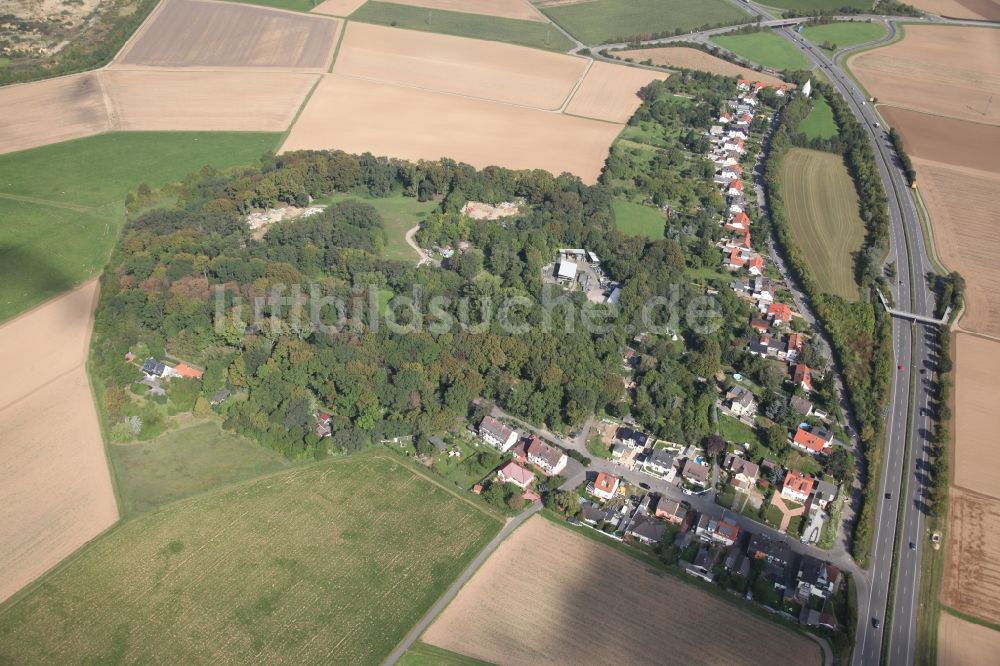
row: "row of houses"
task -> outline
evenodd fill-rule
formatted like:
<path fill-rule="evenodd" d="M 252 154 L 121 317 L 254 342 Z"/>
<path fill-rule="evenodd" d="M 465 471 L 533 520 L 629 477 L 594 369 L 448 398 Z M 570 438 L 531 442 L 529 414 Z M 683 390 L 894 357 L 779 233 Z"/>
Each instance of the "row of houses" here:
<path fill-rule="evenodd" d="M 558 475 L 566 466 L 569 458 L 561 450 L 544 442 L 541 438 L 534 434 L 522 439 L 517 431 L 492 416 L 484 416 L 477 429 L 480 439 L 502 453 L 512 453 L 514 465 L 531 464 L 547 476 Z"/>
<path fill-rule="evenodd" d="M 611 451 L 613 460 L 621 460 L 632 450 L 631 458 L 636 466 L 646 473 L 672 484 L 679 477 L 700 488 L 706 488 L 710 481 L 711 467 L 696 458 L 693 453 L 681 451 L 679 447 L 669 449 L 656 445 L 653 438 L 642 432 L 628 426 L 622 426 L 616 431 Z"/>

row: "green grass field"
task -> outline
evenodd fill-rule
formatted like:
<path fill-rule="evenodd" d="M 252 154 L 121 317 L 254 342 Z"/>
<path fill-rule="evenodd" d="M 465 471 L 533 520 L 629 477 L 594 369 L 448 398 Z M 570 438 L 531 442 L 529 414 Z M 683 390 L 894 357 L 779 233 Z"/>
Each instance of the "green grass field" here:
<path fill-rule="evenodd" d="M 490 662 L 486 662 L 418 641 L 407 651 L 397 663 L 401 666 L 489 666 Z"/>
<path fill-rule="evenodd" d="M 752 427 L 733 417 L 726 414 L 719 414 L 719 435 L 727 441 L 737 444 L 750 443 L 756 449 L 761 446 L 758 438 Z"/>
<path fill-rule="evenodd" d="M 326 663 L 379 664 L 499 528 L 498 516 L 453 493 L 387 452 L 375 452 L 303 467 L 174 504 L 125 523 L 104 535 L 0 610 L 0 663 Z"/>
<path fill-rule="evenodd" d="M 859 293 L 854 271 L 855 261 L 854 254 L 862 249 L 865 233 L 864 224 L 859 215 L 859 200 L 855 186 L 841 156 L 835 154 L 797 148 L 792 148 L 783 160 L 781 174 L 781 189 L 786 206 L 792 240 L 804 255 L 821 289 L 849 300 L 857 300 Z"/>
<path fill-rule="evenodd" d="M 831 108 L 823 97 L 817 96 L 814 101 L 814 105 L 808 116 L 799 124 L 799 131 L 809 138 L 819 138 L 826 139 L 831 138 L 837 134 L 837 128 Z"/>
<path fill-rule="evenodd" d="M 593 45 L 623 41 L 635 36 L 674 31 L 678 29 L 688 32 L 707 25 L 736 23 L 749 17 L 726 0 L 699 0 L 695 2 L 688 0 L 594 0 L 589 2 L 552 7 L 539 7 L 543 12 L 567 31 L 585 44 Z"/>
<path fill-rule="evenodd" d="M 150 441 L 134 444 L 110 444 L 108 448 L 123 513 L 126 517 L 151 510 L 172 501 L 218 487 L 242 481 L 287 468 L 292 464 L 279 454 L 238 435 L 223 431 L 213 419 L 168 432 Z"/>
<path fill-rule="evenodd" d="M 509 43 L 562 52 L 573 48 L 573 43 L 554 27 L 544 22 L 512 19 L 460 12 L 416 7 L 372 0 L 363 5 L 350 16 L 352 20 L 424 31 Z"/>
<path fill-rule="evenodd" d="M 238 133 L 122 132 L 80 139 L 0 156 L 0 289 L 0 322 L 92 277 L 102 269 L 123 222 L 125 195 L 144 182 L 154 187 L 174 182 L 207 164 L 221 169 L 252 162 L 277 146 L 281 135 L 272 133 Z"/>
<path fill-rule="evenodd" d="M 408 197 L 398 194 L 384 198 L 370 198 L 352 194 L 336 194 L 317 201 L 328 204 L 351 199 L 359 200 L 370 204 L 378 210 L 384 222 L 388 238 L 384 255 L 390 259 L 414 262 L 419 258 L 417 254 L 405 239 L 406 232 L 416 226 L 425 219 L 428 214 L 438 206 L 438 202 L 434 201 L 419 202 L 415 197 Z"/>
<path fill-rule="evenodd" d="M 612 207 L 615 217 L 615 222 L 618 229 L 627 235 L 645 236 L 651 239 L 659 239 L 663 238 L 666 219 L 662 213 L 654 208 L 616 198 L 612 202 Z"/>
<path fill-rule="evenodd" d="M 809 69 L 809 64 L 805 57 L 789 42 L 780 36 L 767 31 L 755 32 L 757 33 L 722 35 L 710 38 L 712 42 L 754 63 L 777 70 Z"/>
<path fill-rule="evenodd" d="M 819 45 L 828 42 L 834 45 L 837 49 L 824 49 L 829 53 L 845 47 L 875 41 L 882 38 L 886 35 L 886 25 L 879 23 L 855 22 L 839 22 L 823 25 L 805 27 L 802 32 L 803 36 L 815 44 Z"/>
<path fill-rule="evenodd" d="M 870 9 L 873 5 L 873 0 L 766 0 L 760 4 L 770 7 L 781 9 L 830 11 L 833 10 L 838 10 L 844 7 L 851 7 L 861 9 Z"/>

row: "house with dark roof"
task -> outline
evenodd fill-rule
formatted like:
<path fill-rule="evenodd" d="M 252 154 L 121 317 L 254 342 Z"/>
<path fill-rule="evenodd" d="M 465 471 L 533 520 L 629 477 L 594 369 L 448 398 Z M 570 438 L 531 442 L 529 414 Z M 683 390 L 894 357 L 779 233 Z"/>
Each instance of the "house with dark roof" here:
<path fill-rule="evenodd" d="M 145 361 L 142 367 L 142 372 L 148 377 L 163 377 L 166 371 L 166 367 L 164 363 L 158 361 L 153 357 L 149 357 Z"/>
<path fill-rule="evenodd" d="M 790 406 L 793 411 L 803 417 L 807 417 L 813 413 L 813 404 L 808 400 L 798 396 L 792 396 L 790 402 Z"/>
<path fill-rule="evenodd" d="M 702 546 L 696 555 L 693 562 L 687 564 L 684 568 L 687 573 L 702 579 L 708 582 L 713 582 L 714 576 L 712 570 L 715 564 L 715 554 L 710 548 Z"/>
<path fill-rule="evenodd" d="M 822 480 L 817 480 L 814 490 L 813 497 L 813 506 L 817 506 L 822 509 L 826 508 L 830 502 L 836 498 L 838 491 L 838 486 L 832 483 Z"/>
<path fill-rule="evenodd" d="M 699 463 L 692 459 L 686 461 L 682 471 L 682 477 L 691 483 L 699 486 L 703 488 L 708 484 L 710 477 L 710 469 L 707 465 Z"/>
<path fill-rule="evenodd" d="M 727 391 L 726 397 L 727 405 L 732 412 L 738 416 L 746 415 L 753 416 L 757 410 L 757 402 L 753 393 L 745 387 L 738 386 L 734 386 Z"/>
<path fill-rule="evenodd" d="M 657 544 L 661 541 L 666 530 L 666 524 L 663 522 L 654 518 L 643 512 L 637 512 L 626 530 L 626 535 L 630 536 L 646 545 L 653 545 Z"/>
<path fill-rule="evenodd" d="M 217 407 L 219 406 L 231 397 L 231 389 L 224 388 L 214 394 L 211 399 L 210 403 L 212 407 Z"/>
<path fill-rule="evenodd" d="M 752 534 L 748 547 L 748 555 L 755 559 L 764 560 L 771 564 L 777 564 L 783 567 L 788 566 L 792 561 L 794 554 L 789 545 L 782 541 L 774 540 L 763 534 Z"/>
<path fill-rule="evenodd" d="M 752 489 L 756 484 L 759 473 L 759 465 L 746 460 L 739 456 L 730 454 L 726 461 L 725 466 L 730 473 L 730 483 L 739 490 L 748 491 Z"/>
<path fill-rule="evenodd" d="M 672 453 L 664 449 L 654 449 L 644 462 L 642 467 L 643 471 L 656 476 L 670 482 L 674 480 L 676 473 L 676 456 Z"/>
<path fill-rule="evenodd" d="M 687 515 L 687 509 L 678 501 L 664 497 L 659 500 L 655 510 L 655 516 L 675 525 L 682 525 Z"/>
<path fill-rule="evenodd" d="M 630 448 L 645 448 L 649 441 L 649 436 L 642 432 L 622 425 L 616 432 L 615 438 Z"/>
<path fill-rule="evenodd" d="M 841 578 L 841 571 L 832 564 L 804 554 L 796 576 L 797 584 L 794 595 L 803 603 L 808 602 L 810 596 L 828 599 L 836 590 Z"/>
<path fill-rule="evenodd" d="M 723 544 L 727 546 L 732 546 L 738 537 L 740 530 L 738 526 L 733 522 L 716 517 L 704 514 L 700 517 L 696 526 L 695 533 L 701 538 L 706 541 L 711 541 Z"/>

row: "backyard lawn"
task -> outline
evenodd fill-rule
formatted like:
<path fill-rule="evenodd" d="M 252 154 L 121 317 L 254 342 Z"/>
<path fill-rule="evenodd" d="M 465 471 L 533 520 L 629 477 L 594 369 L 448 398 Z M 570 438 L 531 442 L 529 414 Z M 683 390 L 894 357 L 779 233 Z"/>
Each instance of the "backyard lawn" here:
<path fill-rule="evenodd" d="M 768 31 L 762 31 L 746 34 L 719 35 L 711 38 L 712 42 L 750 61 L 772 69 L 781 70 L 809 69 L 809 64 L 805 57 L 789 42 L 780 36 Z"/>
<path fill-rule="evenodd" d="M 719 433 L 722 438 L 727 441 L 739 444 L 748 443 L 755 447 L 761 446 L 759 440 L 753 428 L 747 425 L 741 421 L 727 414 L 719 413 Z"/>

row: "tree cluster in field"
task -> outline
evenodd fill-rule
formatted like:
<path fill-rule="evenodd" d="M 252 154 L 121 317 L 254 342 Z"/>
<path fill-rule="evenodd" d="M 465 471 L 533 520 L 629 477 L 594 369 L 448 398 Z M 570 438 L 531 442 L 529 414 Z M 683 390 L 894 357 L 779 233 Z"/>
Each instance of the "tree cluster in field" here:
<path fill-rule="evenodd" d="M 108 63 L 140 25 L 157 4 L 158 0 L 120 0 L 107 3 L 103 9 L 98 10 L 96 20 L 88 21 L 85 33 L 79 35 L 65 48 L 44 62 L 24 66 L 14 63 L 6 68 L 0 68 L 0 85 L 32 81 L 96 69 Z"/>
<path fill-rule="evenodd" d="M 923 472 L 930 476 L 930 489 L 926 500 L 930 514 L 938 517 L 944 515 L 948 493 L 949 481 L 949 466 L 950 422 L 953 414 L 950 403 L 952 387 L 951 333 L 948 326 L 941 326 L 934 333 L 934 353 L 935 371 L 931 383 L 933 424 L 931 434 L 930 456 L 933 460 Z"/>
<path fill-rule="evenodd" d="M 888 242 L 888 217 L 887 202 L 870 145 L 862 129 L 849 113 L 844 102 L 831 87 L 821 83 L 818 88 L 833 110 L 841 136 L 835 145 L 843 150 L 861 200 L 861 216 L 866 225 L 867 233 L 859 270 L 864 298 L 854 303 L 824 292 L 816 281 L 804 256 L 791 237 L 780 181 L 780 165 L 789 148 L 797 143 L 798 127 L 811 110 L 809 99 L 794 95 L 784 107 L 780 124 L 773 137 L 765 168 L 764 180 L 773 231 L 792 271 L 830 337 L 836 363 L 843 376 L 865 454 L 869 478 L 876 478 L 882 462 L 883 412 L 888 400 L 893 360 L 891 321 L 877 301 L 871 285 L 881 280 L 881 260 Z M 868 557 L 873 527 L 873 510 L 877 485 L 869 482 L 866 486 L 863 504 L 856 523 L 852 545 L 855 558 L 862 562 Z"/>
<path fill-rule="evenodd" d="M 748 71 L 760 71 L 764 69 L 761 65 L 751 62 L 736 55 L 729 51 L 704 42 L 674 42 L 664 44 L 660 43 L 631 44 L 625 47 L 617 49 L 606 49 L 600 53 L 606 57 L 611 57 L 628 62 L 635 62 L 634 58 L 620 58 L 616 51 L 650 49 L 674 47 L 682 47 L 696 49 L 713 56 L 727 61 L 742 67 L 746 67 Z M 640 60 L 639 64 L 683 72 L 688 75 L 706 74 L 702 71 L 672 66 L 656 65 L 649 59 L 644 61 Z M 755 32 L 759 29 L 753 29 L 749 32 Z"/>
<path fill-rule="evenodd" d="M 908 16 L 917 17 L 922 16 L 922 12 L 911 5 L 891 0 L 876 0 L 874 8 L 860 8 L 852 6 L 844 6 L 840 8 L 823 10 L 815 9 L 789 9 L 782 13 L 782 18 L 814 17 L 816 23 L 833 22 L 833 17 L 845 15 L 877 14 L 887 16 Z"/>
<path fill-rule="evenodd" d="M 678 27 L 671 31 L 659 31 L 644 33 L 638 33 L 630 35 L 619 35 L 604 39 L 601 43 L 606 44 L 628 43 L 630 45 L 641 45 L 646 42 L 697 32 L 702 32 L 717 28 L 722 28 L 744 23 L 754 24 L 760 20 L 757 18 L 746 17 L 737 21 L 719 22 L 712 24 L 707 23 L 697 28 L 684 28 Z"/>

